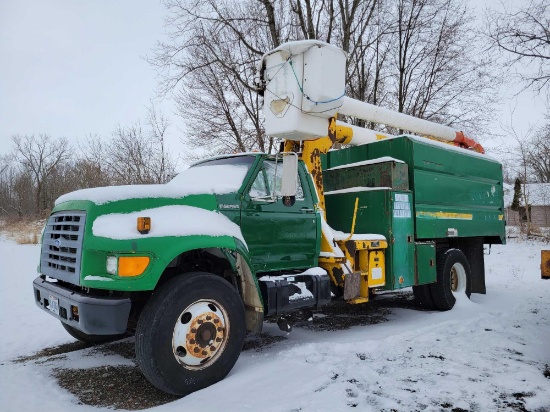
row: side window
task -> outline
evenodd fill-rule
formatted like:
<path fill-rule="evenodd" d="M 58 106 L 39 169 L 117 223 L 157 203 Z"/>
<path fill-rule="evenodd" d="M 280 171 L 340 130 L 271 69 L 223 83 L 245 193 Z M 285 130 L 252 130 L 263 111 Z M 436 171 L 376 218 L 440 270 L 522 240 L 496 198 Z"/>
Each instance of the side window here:
<path fill-rule="evenodd" d="M 266 186 L 265 173 L 264 169 L 262 168 L 256 177 L 251 187 L 250 192 L 250 198 L 262 198 L 267 197 L 270 195 Z"/>
<path fill-rule="evenodd" d="M 267 160 L 264 162 L 266 174 L 268 187 L 268 191 L 272 192 L 271 191 L 274 180 L 275 182 L 275 192 L 276 196 L 280 197 L 280 192 L 282 176 L 282 164 L 280 161 L 276 168 L 276 166 L 274 161 Z M 304 193 L 300 176 L 298 173 L 297 191 L 296 194 L 296 201 L 304 200 Z M 275 173 L 278 175 L 275 177 Z"/>

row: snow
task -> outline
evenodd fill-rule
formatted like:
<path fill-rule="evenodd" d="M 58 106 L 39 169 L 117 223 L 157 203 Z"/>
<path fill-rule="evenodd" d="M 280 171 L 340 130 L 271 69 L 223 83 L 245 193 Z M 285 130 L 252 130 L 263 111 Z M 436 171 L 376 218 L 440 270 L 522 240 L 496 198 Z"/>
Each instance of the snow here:
<path fill-rule="evenodd" d="M 322 233 L 328 241 L 328 244 L 333 248 L 332 252 L 328 252 L 328 253 L 332 253 L 334 256 L 339 257 L 345 257 L 345 255 L 341 249 L 335 244 L 333 236 L 333 230 L 328 224 L 325 219 L 323 215 L 321 213 L 321 225 Z"/>
<path fill-rule="evenodd" d="M 420 136 L 409 134 L 399 135 L 399 136 L 387 138 L 390 139 L 398 138 L 404 136 L 405 136 L 421 143 L 439 147 L 448 150 L 458 152 L 462 154 L 480 158 L 491 161 L 495 162 L 500 163 L 499 160 L 489 155 L 476 152 L 474 150 L 466 149 L 461 147 L 431 139 Z"/>
<path fill-rule="evenodd" d="M 245 241 L 239 226 L 222 214 L 191 206 L 165 206 L 128 213 L 116 213 L 99 216 L 94 222 L 92 228 L 94 236 L 116 239 L 129 239 L 174 236 L 189 236 L 196 235 L 219 236 L 229 236 L 237 238 L 246 245 Z M 151 229 L 148 234 L 140 234 L 136 227 L 137 217 L 151 217 Z"/>
<path fill-rule="evenodd" d="M 275 53 L 281 51 L 285 54 L 285 59 L 301 54 L 313 47 L 326 47 L 340 53 L 345 54 L 344 51 L 334 46 L 324 42 L 316 40 L 302 40 L 298 41 L 293 41 L 287 42 L 268 52 L 263 55 L 261 59 L 257 62 L 256 66 L 258 72 L 262 68 L 265 57 Z"/>
<path fill-rule="evenodd" d="M 248 171 L 248 167 L 243 165 L 206 165 L 201 167 L 191 168 L 183 171 L 168 183 L 157 185 L 138 185 L 112 186 L 79 190 L 63 195 L 56 200 L 56 205 L 73 200 L 87 200 L 99 205 L 111 202 L 136 198 L 179 198 L 190 195 L 201 194 L 225 194 L 238 191 Z"/>
<path fill-rule="evenodd" d="M 202 159 L 191 164 L 190 167 L 191 167 L 202 164 L 202 163 L 214 160 L 223 159 L 230 157 L 236 157 L 253 156 L 264 155 L 268 154 L 264 152 L 260 152 L 254 151 L 256 152 L 242 152 L 230 154 L 223 154 L 215 156 L 212 156 L 205 159 Z"/>
<path fill-rule="evenodd" d="M 386 237 L 382 235 L 378 234 L 353 234 L 349 240 L 366 241 L 386 241 Z M 333 236 L 334 240 L 339 241 L 345 240 L 350 237 L 350 233 L 346 233 L 341 231 L 333 230 Z"/>
<path fill-rule="evenodd" d="M 114 279 L 109 278 L 105 277 L 92 275 L 89 275 L 84 277 L 84 280 L 91 281 L 114 281 Z"/>
<path fill-rule="evenodd" d="M 151 410 L 167 412 L 186 410 L 231 411 L 342 411 L 354 406 L 360 411 L 399 410 L 451 411 L 454 407 L 470 411 L 550 411 L 550 381 L 542 375 L 546 364 L 550 366 L 550 280 L 540 280 L 540 250 L 550 248 L 550 244 L 510 238 L 506 246 L 493 246 L 491 254 L 486 256 L 487 295 L 472 295 L 472 300 L 459 299 L 454 309 L 447 312 L 434 312 L 391 306 L 390 320 L 378 324 L 354 327 L 348 330 L 320 332 L 296 327 L 288 336 L 272 324 L 265 324 L 264 332 L 287 339 L 258 351 L 250 350 L 243 353 L 227 378 L 213 386 Z M 53 368 L 87 368 L 92 366 L 127 364 L 132 363 L 118 355 L 94 355 L 93 348 L 68 353 L 61 357 L 16 363 L 11 361 L 19 356 L 32 354 L 44 348 L 74 341 L 62 328 L 59 322 L 36 307 L 32 294 L 32 281 L 35 276 L 40 249 L 38 245 L 18 245 L 0 235 L 0 256 L 6 264 L 0 266 L 0 277 L 5 280 L 0 292 L 0 326 L 3 333 L 0 348 L 0 406 L 4 412 L 31 410 L 98 412 L 112 410 L 79 404 L 78 400 L 60 387 L 52 376 Z M 518 401 L 515 395 L 519 394 L 526 409 L 510 405 Z M 377 296 L 382 303 L 395 294 Z M 364 311 L 378 310 L 367 302 Z M 407 296 L 410 291 L 396 292 Z"/>
<path fill-rule="evenodd" d="M 305 275 L 318 276 L 327 275 L 327 272 L 323 269 L 319 267 L 315 267 L 307 270 L 301 273 L 297 274 L 284 275 L 272 276 L 263 276 L 258 280 L 263 281 L 267 281 L 286 280 L 290 282 L 299 288 L 301 292 L 292 294 L 289 298 L 290 301 L 295 301 L 308 299 L 313 297 L 312 293 L 307 287 L 305 282 L 296 282 L 295 277 L 299 275 Z"/>
<path fill-rule="evenodd" d="M 323 193 L 326 195 L 342 194 L 347 193 L 351 193 L 369 191 L 391 190 L 391 188 L 387 187 L 370 187 L 356 186 L 358 187 L 353 187 L 349 188 L 330 191 Z"/>
<path fill-rule="evenodd" d="M 402 161 L 388 156 L 384 156 L 382 157 L 370 160 L 362 161 L 343 165 L 337 166 L 327 169 L 327 171 L 330 170 L 336 170 L 341 169 L 361 166 L 375 164 L 385 162 L 390 162 L 388 161 L 399 163 L 405 163 Z"/>

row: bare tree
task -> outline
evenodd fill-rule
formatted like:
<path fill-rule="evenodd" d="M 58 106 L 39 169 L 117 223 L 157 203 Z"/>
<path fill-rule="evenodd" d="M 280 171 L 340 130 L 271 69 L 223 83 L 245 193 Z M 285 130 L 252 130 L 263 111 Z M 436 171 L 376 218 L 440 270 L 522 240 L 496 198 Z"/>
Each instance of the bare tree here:
<path fill-rule="evenodd" d="M 71 152 L 68 145 L 67 139 L 63 138 L 53 139 L 48 135 L 42 134 L 37 137 L 34 135 L 17 135 L 13 136 L 13 141 L 15 145 L 15 153 L 16 157 L 22 165 L 29 173 L 35 188 L 35 207 L 34 212 L 37 213 L 48 207 L 43 198 L 43 190 L 46 179 L 52 174 L 56 167 L 69 158 Z"/>
<path fill-rule="evenodd" d="M 155 183 L 165 183 L 174 174 L 175 164 L 172 159 L 167 150 L 165 139 L 166 137 L 167 131 L 170 126 L 170 121 L 160 110 L 159 112 L 152 101 L 147 110 L 147 122 L 150 129 L 149 135 L 151 140 L 153 141 L 154 154 L 153 158 L 155 163 L 151 171 L 154 176 Z"/>
<path fill-rule="evenodd" d="M 546 125 L 540 128 L 529 143 L 528 150 L 529 157 L 528 160 L 528 165 L 532 171 L 534 177 L 537 182 L 546 183 L 550 183 L 550 123 L 547 123 Z"/>
<path fill-rule="evenodd" d="M 75 166 L 81 176 L 82 187 L 86 188 L 95 187 L 106 186 L 114 184 L 113 180 L 106 166 L 106 146 L 99 135 L 88 135 L 83 143 L 79 145 L 78 160 Z"/>
<path fill-rule="evenodd" d="M 465 127 L 471 130 L 483 130 L 489 119 L 489 107 L 497 79 L 491 75 L 490 61 L 482 59 L 477 49 L 477 43 L 471 23 L 473 17 L 467 10 L 466 6 L 454 0 L 398 0 L 396 9 L 395 38 L 396 45 L 393 62 L 397 69 L 394 86 L 397 110 L 411 115 L 457 127 Z"/>
<path fill-rule="evenodd" d="M 0 156 L 0 215 L 4 215 L 4 216 L 12 214 L 16 209 L 14 199 L 13 189 L 16 172 L 12 159 L 7 155 L 3 156 Z"/>
<path fill-rule="evenodd" d="M 252 150 L 271 151 L 274 142 L 265 135 L 262 124 L 261 102 L 254 87 L 255 64 L 264 53 L 289 40 L 318 39 L 337 45 L 348 53 L 346 92 L 352 97 L 453 126 L 459 125 L 476 130 L 483 129 L 491 106 L 495 80 L 488 69 L 490 63 L 475 53 L 475 39 L 470 17 L 458 0 L 400 0 L 395 3 L 384 0 L 166 0 L 169 40 L 158 45 L 150 62 L 157 67 L 162 77 L 161 91 L 175 96 L 179 112 L 186 123 L 185 143 L 190 147 L 199 147 L 213 153 Z M 362 122 L 352 119 L 357 125 Z"/>
<path fill-rule="evenodd" d="M 254 85 L 255 62 L 265 51 L 277 46 L 286 39 L 282 25 L 286 26 L 287 31 L 291 29 L 282 2 L 272 2 L 268 0 L 230 1 L 204 0 L 165 0 L 169 14 L 166 21 L 170 31 L 170 42 L 159 44 L 151 61 L 163 74 L 162 93 L 173 93 L 180 114 L 185 121 L 188 133 L 185 137 L 185 144 L 189 147 L 201 147 L 211 152 L 243 151 L 252 150 L 271 151 L 274 142 L 265 137 L 260 115 L 260 101 Z"/>
<path fill-rule="evenodd" d="M 509 123 L 501 126 L 509 139 L 515 141 L 516 145 L 511 150 L 507 147 L 501 150 L 501 156 L 507 157 L 506 162 L 509 165 L 511 172 L 521 184 L 521 197 L 519 207 L 519 219 L 522 231 L 528 235 L 532 232 L 530 199 L 527 185 L 530 181 L 532 176 L 532 171 L 530 167 L 531 156 L 530 153 L 531 144 L 534 134 L 534 128 L 530 127 L 525 133 L 518 132 L 514 126 L 513 121 L 514 110 L 511 111 Z"/>
<path fill-rule="evenodd" d="M 516 2 L 513 7 L 508 2 L 501 1 L 498 9 L 487 10 L 485 14 L 485 22 L 486 32 L 493 45 L 507 53 L 506 64 L 509 67 L 517 67 L 515 63 L 520 63 L 527 71 L 518 73 L 522 80 L 526 82 L 527 86 L 533 86 L 536 91 L 541 91 L 550 83 L 550 3 L 545 0 L 530 0 L 526 5 L 518 7 Z"/>
<path fill-rule="evenodd" d="M 112 184 L 141 184 L 164 183 L 174 174 L 174 162 L 166 150 L 164 139 L 169 124 L 164 115 L 151 106 L 148 112 L 147 125 L 144 129 L 139 121 L 129 126 L 118 125 L 113 133 L 113 138 L 106 144 L 97 142 L 93 143 L 98 151 L 96 157 L 100 156 Z"/>

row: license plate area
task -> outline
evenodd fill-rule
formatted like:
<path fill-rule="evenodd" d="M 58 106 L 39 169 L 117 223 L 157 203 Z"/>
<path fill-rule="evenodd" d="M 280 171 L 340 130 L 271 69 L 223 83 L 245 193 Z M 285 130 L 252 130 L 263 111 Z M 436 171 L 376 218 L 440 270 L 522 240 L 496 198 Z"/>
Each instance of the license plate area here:
<path fill-rule="evenodd" d="M 47 309 L 58 316 L 59 316 L 59 299 L 53 296 L 54 295 L 49 295 L 49 297 Z"/>

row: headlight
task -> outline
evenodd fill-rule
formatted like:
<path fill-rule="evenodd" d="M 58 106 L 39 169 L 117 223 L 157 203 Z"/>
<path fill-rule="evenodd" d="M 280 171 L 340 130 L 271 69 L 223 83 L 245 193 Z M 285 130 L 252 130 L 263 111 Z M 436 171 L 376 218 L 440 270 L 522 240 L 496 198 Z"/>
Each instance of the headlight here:
<path fill-rule="evenodd" d="M 120 276 L 121 277 L 132 277 L 141 275 L 145 270 L 150 262 L 150 258 L 146 256 L 108 256 L 106 262 L 106 269 L 107 273 Z"/>
<path fill-rule="evenodd" d="M 108 256 L 106 262 L 106 269 L 107 273 L 114 275 L 118 274 L 117 273 L 118 259 L 116 256 Z"/>

